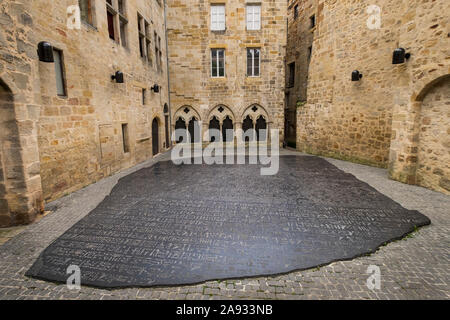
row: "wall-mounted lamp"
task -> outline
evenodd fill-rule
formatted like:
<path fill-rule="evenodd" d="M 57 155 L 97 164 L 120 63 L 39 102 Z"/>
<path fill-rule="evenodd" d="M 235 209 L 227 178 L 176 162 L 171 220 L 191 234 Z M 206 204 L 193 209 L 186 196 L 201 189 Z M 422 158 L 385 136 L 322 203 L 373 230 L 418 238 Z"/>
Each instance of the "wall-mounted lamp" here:
<path fill-rule="evenodd" d="M 47 42 L 43 41 L 38 44 L 38 48 L 37 53 L 38 53 L 39 61 L 47 63 L 54 63 L 53 48 L 51 44 Z"/>
<path fill-rule="evenodd" d="M 411 54 L 410 53 L 406 53 L 406 50 L 403 48 L 398 48 L 394 50 L 393 57 L 393 63 L 394 65 L 398 64 L 402 64 L 406 62 L 404 61 L 407 60 L 411 57 Z"/>
<path fill-rule="evenodd" d="M 155 84 L 152 88 L 151 86 L 151 91 L 156 92 L 154 93 L 159 93 L 160 89 L 159 85 L 157 84 Z"/>
<path fill-rule="evenodd" d="M 360 81 L 361 78 L 362 80 L 363 75 L 357 70 L 356 70 L 352 72 L 352 78 L 351 76 L 352 81 Z"/>
<path fill-rule="evenodd" d="M 116 83 L 124 83 L 124 76 L 122 72 L 121 71 L 117 71 L 114 75 L 111 76 L 111 79 L 116 81 Z"/>

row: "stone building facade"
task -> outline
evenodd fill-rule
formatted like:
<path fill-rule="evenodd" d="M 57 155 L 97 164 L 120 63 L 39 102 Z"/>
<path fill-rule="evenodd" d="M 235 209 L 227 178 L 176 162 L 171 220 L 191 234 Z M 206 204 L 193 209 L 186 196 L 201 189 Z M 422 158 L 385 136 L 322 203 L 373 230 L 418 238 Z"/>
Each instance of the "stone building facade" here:
<path fill-rule="evenodd" d="M 170 90 L 173 129 L 191 128 L 201 126 L 205 134 L 209 128 L 219 129 L 243 129 L 258 128 L 279 129 L 281 142 L 284 138 L 284 63 L 286 48 L 286 11 L 287 5 L 285 0 L 237 1 L 168 0 L 168 28 L 169 48 Z M 209 137 L 204 135 L 203 141 L 208 141 Z"/>
<path fill-rule="evenodd" d="M 23 1 L 9 0 L 0 2 L 0 142 L 2 147 L 0 154 L 0 227 L 32 222 L 36 214 L 42 211 L 44 201 L 50 201 L 81 188 L 113 173 L 141 162 L 170 146 L 168 139 L 170 127 L 166 41 L 165 4 L 163 0 L 103 0 Z M 54 63 L 39 62 L 37 51 L 40 41 L 50 42 L 54 49 Z M 124 83 L 111 78 L 119 71 L 123 73 Z M 77 18 L 78 4 L 81 9 L 81 24 Z"/>
<path fill-rule="evenodd" d="M 297 108 L 307 102 L 307 86 L 309 70 L 309 66 L 311 58 L 313 40 L 313 36 L 316 26 L 317 0 L 289 0 L 288 5 L 288 29 L 287 42 L 286 65 L 286 100 L 285 109 L 286 107 L 285 118 L 286 140 L 288 145 L 292 147 L 296 146 Z"/>
<path fill-rule="evenodd" d="M 417 184 L 446 193 L 450 193 L 449 183 L 450 177 L 449 75 L 450 71 L 449 21 L 450 3 L 444 0 L 428 1 L 406 1 L 380 0 L 374 5 L 373 1 L 335 0 L 314 0 L 316 26 L 312 29 L 313 39 L 311 59 L 308 72 L 307 89 L 307 103 L 297 107 L 297 150 L 383 167 L 389 167 L 389 177 L 406 183 Z M 393 65 L 393 53 L 396 48 L 403 48 L 412 55 L 405 63 Z M 300 21 L 309 19 L 311 15 L 309 9 L 299 10 Z M 364 76 L 358 81 L 351 81 L 351 75 L 356 69 Z M 310 2 L 298 0 L 299 5 L 308 6 Z M 287 63 L 295 58 L 288 52 Z M 293 15 L 291 4 L 289 16 Z M 301 95 L 302 89 L 296 91 Z"/>

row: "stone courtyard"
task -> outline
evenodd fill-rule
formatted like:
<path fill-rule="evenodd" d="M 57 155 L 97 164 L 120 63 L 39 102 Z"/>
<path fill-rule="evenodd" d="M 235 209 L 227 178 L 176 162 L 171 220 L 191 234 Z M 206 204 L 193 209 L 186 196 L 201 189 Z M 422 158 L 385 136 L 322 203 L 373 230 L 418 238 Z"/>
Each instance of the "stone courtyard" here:
<path fill-rule="evenodd" d="M 48 204 L 46 209 L 51 212 L 38 222 L 23 229 L 0 247 L 0 299 L 179 299 L 448 299 L 450 295 L 449 289 L 450 279 L 448 272 L 450 264 L 448 251 L 449 243 L 449 216 L 450 200 L 448 196 L 416 186 L 406 185 L 388 179 L 386 170 L 330 159 L 325 160 L 342 170 L 354 176 L 400 204 L 406 209 L 419 211 L 431 219 L 431 225 L 417 230 L 401 240 L 387 244 L 372 254 L 351 260 L 338 262 L 307 270 L 287 273 L 277 276 L 203 282 L 197 285 L 109 290 L 83 286 L 80 291 L 71 291 L 64 285 L 28 278 L 25 274 L 43 250 L 100 204 L 117 184 L 120 178 L 127 176 L 143 168 L 152 166 L 159 162 L 169 161 L 170 154 L 166 153 L 135 167 L 128 169 L 62 198 Z M 381 271 L 381 289 L 369 290 L 366 284 L 368 277 L 367 270 L 370 265 L 378 266 Z M 294 151 L 283 150 L 280 155 L 306 156 Z"/>

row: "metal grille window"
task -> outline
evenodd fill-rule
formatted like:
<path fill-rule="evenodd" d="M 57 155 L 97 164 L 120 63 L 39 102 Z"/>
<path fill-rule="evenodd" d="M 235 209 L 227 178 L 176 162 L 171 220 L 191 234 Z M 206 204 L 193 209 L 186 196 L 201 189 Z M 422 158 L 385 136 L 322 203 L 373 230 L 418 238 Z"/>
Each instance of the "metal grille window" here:
<path fill-rule="evenodd" d="M 211 7 L 211 30 L 216 31 L 221 31 L 225 30 L 225 4 L 212 4 Z"/>
<path fill-rule="evenodd" d="M 247 76 L 252 77 L 256 77 L 260 76 L 260 49 L 258 48 L 248 48 L 247 51 Z"/>
<path fill-rule="evenodd" d="M 225 50 L 223 49 L 212 49 L 211 52 L 211 76 L 214 77 L 225 77 Z"/>
<path fill-rule="evenodd" d="M 248 5 L 247 6 L 247 30 L 260 30 L 261 26 L 261 5 L 259 4 L 250 4 Z"/>

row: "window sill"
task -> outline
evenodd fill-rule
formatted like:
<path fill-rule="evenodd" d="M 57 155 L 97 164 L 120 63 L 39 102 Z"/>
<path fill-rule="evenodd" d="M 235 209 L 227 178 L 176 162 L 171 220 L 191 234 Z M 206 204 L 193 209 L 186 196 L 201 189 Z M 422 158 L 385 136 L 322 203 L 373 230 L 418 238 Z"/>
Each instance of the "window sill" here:
<path fill-rule="evenodd" d="M 260 80 L 261 78 L 261 76 L 246 76 L 246 77 L 245 79 L 250 81 L 255 80 Z"/>
<path fill-rule="evenodd" d="M 81 21 L 83 26 L 84 26 L 88 29 L 98 32 L 97 26 L 96 28 L 93 24 L 92 24 L 88 22 L 84 21 Z"/>

